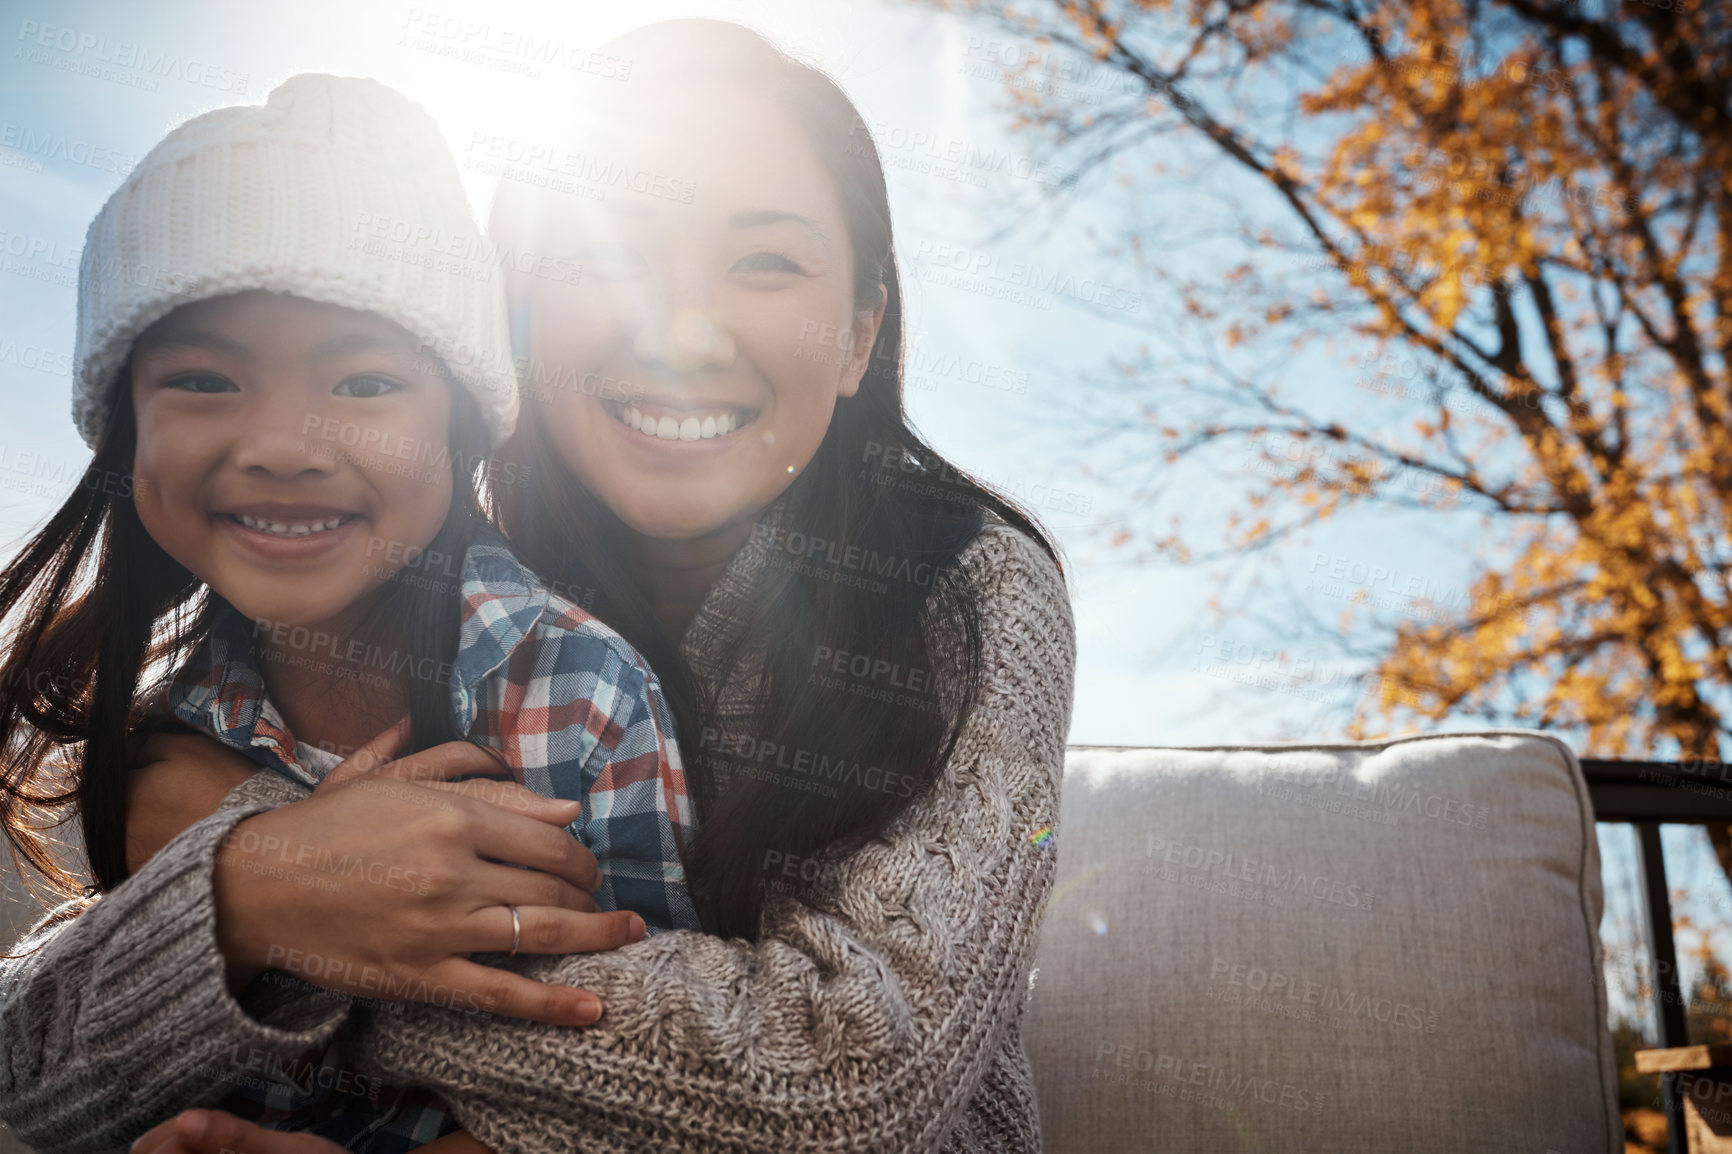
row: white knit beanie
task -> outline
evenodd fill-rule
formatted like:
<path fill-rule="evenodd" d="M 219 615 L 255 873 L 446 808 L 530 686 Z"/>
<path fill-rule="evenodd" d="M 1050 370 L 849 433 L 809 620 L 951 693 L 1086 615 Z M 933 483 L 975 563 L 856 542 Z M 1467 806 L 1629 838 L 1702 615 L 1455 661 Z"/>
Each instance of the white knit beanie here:
<path fill-rule="evenodd" d="M 495 446 L 511 433 L 518 409 L 502 278 L 465 195 L 454 159 L 430 114 L 400 93 L 372 79 L 301 74 L 276 87 L 262 104 L 220 108 L 179 125 L 141 160 L 102 208 L 88 230 L 80 267 L 73 417 L 86 443 L 94 448 L 115 402 L 118 374 L 137 336 L 180 305 L 256 288 L 374 313 L 400 324 L 439 357 L 479 404 Z"/>

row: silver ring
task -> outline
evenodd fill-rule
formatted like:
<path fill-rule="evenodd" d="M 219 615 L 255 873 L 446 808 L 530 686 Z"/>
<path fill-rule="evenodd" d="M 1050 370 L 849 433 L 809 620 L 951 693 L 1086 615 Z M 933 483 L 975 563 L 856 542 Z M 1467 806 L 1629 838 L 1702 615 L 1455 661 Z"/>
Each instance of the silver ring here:
<path fill-rule="evenodd" d="M 509 906 L 512 920 L 513 934 L 510 956 L 515 956 L 519 947 L 521 926 L 517 906 Z"/>

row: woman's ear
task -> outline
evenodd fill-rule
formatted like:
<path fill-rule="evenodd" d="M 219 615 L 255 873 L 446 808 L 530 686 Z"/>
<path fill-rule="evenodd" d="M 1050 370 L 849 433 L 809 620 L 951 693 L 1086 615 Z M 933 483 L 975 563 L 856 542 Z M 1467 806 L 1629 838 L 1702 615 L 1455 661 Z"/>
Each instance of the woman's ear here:
<path fill-rule="evenodd" d="M 888 295 L 887 288 L 880 283 L 877 303 L 872 309 L 855 311 L 852 333 L 851 355 L 844 361 L 838 387 L 838 397 L 853 397 L 858 391 L 862 380 L 870 364 L 872 352 L 886 311 Z"/>

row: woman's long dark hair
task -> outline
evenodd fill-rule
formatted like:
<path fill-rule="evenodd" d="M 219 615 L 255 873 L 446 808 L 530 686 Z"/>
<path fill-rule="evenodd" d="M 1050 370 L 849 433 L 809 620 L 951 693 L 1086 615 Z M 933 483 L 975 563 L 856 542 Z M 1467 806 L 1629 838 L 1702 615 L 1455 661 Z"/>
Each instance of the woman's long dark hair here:
<path fill-rule="evenodd" d="M 651 608 L 629 562 L 628 530 L 598 498 L 560 466 L 532 394 L 508 453 L 522 457 L 529 484 L 497 492 L 496 513 L 521 560 L 550 580 L 595 590 L 589 608 L 641 651 L 663 682 L 699 811 L 699 835 L 688 849 L 688 883 L 714 933 L 757 940 L 767 883 L 799 890 L 824 875 L 826 865 L 882 832 L 944 769 L 981 690 L 981 598 L 954 560 L 993 514 L 1034 538 L 1056 561 L 1057 552 L 1030 516 L 947 462 L 909 426 L 902 397 L 902 301 L 882 165 L 869 133 L 851 101 L 827 75 L 785 54 L 743 25 L 711 20 L 678 20 L 650 25 L 616 40 L 610 48 L 633 61 L 633 85 L 659 65 L 685 85 L 708 79 L 745 86 L 777 102 L 800 124 L 842 199 L 854 255 L 856 307 L 869 310 L 888 294 L 882 323 L 859 392 L 839 401 L 818 452 L 783 497 L 780 535 L 765 535 L 771 563 L 759 573 L 737 641 L 721 658 L 724 684 L 748 664 L 765 672 L 755 718 L 746 730 L 718 719 L 715 695 L 699 696 L 698 680 Z M 502 192 L 492 217 L 495 240 L 515 231 L 524 197 Z M 716 773 L 732 769 L 726 793 L 714 797 Z M 847 654 L 848 674 L 834 674 L 838 654 Z M 855 678 L 863 656 L 870 676 Z"/>
<path fill-rule="evenodd" d="M 16 631 L 0 650 L 0 818 L 22 875 L 19 854 L 63 897 L 107 892 L 128 877 L 125 855 L 127 776 L 136 752 L 146 671 L 156 670 L 159 684 L 206 635 L 226 603 L 163 550 L 143 527 L 132 498 L 136 427 L 128 369 L 122 368 L 112 414 L 79 486 L 0 576 L 0 619 Z M 431 581 L 405 567 L 384 587 L 367 641 L 397 647 L 410 670 L 449 668 L 457 646 L 461 599 L 456 581 Z M 481 519 L 474 470 L 488 447 L 481 413 L 465 390 L 453 387 L 451 450 L 452 507 L 426 556 L 460 557 Z M 410 674 L 408 685 L 413 749 L 452 739 L 446 682 Z M 78 814 L 93 884 L 84 887 L 56 858 L 48 832 L 66 820 L 68 805 Z"/>

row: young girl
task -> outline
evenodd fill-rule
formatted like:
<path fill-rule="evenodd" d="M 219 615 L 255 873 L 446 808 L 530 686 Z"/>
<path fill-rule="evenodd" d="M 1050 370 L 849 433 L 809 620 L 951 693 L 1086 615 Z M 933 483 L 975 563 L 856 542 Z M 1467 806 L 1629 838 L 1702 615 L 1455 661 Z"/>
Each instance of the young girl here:
<path fill-rule="evenodd" d="M 511 433 L 517 403 L 508 361 L 502 292 L 439 131 L 424 111 L 375 81 L 304 75 L 285 82 L 262 105 L 220 109 L 178 127 L 143 159 L 92 222 L 80 272 L 75 420 L 96 455 L 81 485 L 0 579 L 0 616 L 12 631 L 0 672 L 0 747 L 7 751 L 0 815 L 16 848 L 64 891 L 75 888 L 28 817 L 40 807 L 77 806 L 94 883 L 47 921 L 65 920 L 126 880 L 126 772 L 141 701 L 158 688 L 155 723 L 191 727 L 305 786 L 316 786 L 341 758 L 406 715 L 413 749 L 463 738 L 498 751 L 517 782 L 542 795 L 581 802 L 569 829 L 591 849 L 602 873 L 596 908 L 635 911 L 648 932 L 698 927 L 680 860 L 693 823 L 667 709 L 652 671 L 622 639 L 523 569 L 480 515 L 474 477 L 489 448 Z M 356 1150 L 406 1150 L 456 1129 L 431 1094 L 361 1085 L 342 1067 L 340 1038 L 298 1063 L 259 1070 L 238 1056 L 210 1082 L 232 1092 L 216 1104 L 266 1125 L 313 1130 Z M 301 846 L 250 845 L 241 836 L 226 849 L 248 870 L 288 872 L 308 886 L 374 885 L 403 891 L 432 884 L 399 861 L 325 860 Z M 525 916 L 512 904 L 484 911 L 500 952 L 518 952 Z M 276 968 L 321 977 L 320 965 L 287 941 L 272 947 Z M 522 907 L 546 902 L 525 873 Z M 52 755 L 71 746 L 65 789 Z"/>

